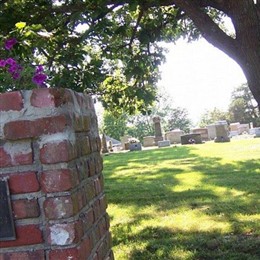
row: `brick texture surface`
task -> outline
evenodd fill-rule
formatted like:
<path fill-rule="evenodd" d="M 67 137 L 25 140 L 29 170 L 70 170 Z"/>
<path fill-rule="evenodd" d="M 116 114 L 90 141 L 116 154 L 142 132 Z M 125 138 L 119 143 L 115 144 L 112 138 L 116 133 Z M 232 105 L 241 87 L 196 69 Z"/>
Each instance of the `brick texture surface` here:
<path fill-rule="evenodd" d="M 91 97 L 66 89 L 36 89 L 27 91 L 20 91 L 0 94 L 0 117 L 4 118 L 1 123 L 0 134 L 0 179 L 8 179 L 8 183 L 11 197 L 11 207 L 16 235 L 14 240 L 7 240 L 0 241 L 0 260 L 55 260 L 60 259 L 91 260 L 113 259 L 113 255 L 109 227 L 109 219 L 106 212 L 107 206 L 106 197 L 104 193 L 103 162 L 100 154 L 101 142 L 98 132 L 96 115 Z"/>
<path fill-rule="evenodd" d="M 65 116 L 53 116 L 55 117 L 50 117 L 42 118 L 34 120 L 24 120 L 12 121 L 8 123 L 5 124 L 4 129 L 4 133 L 6 137 L 10 140 L 14 140 L 21 139 L 38 137 L 45 134 L 50 134 L 64 131 L 64 130 L 69 123 Z"/>
<path fill-rule="evenodd" d="M 27 199 L 22 199 L 18 200 L 15 200 L 12 202 L 12 206 L 14 214 L 13 215 L 15 219 L 21 219 L 34 218 L 39 217 L 40 213 L 40 210 L 38 202 L 36 199 L 29 200 Z"/>
<path fill-rule="evenodd" d="M 21 93 L 17 91 L 18 92 L 8 92 L 0 95 L 0 111 L 10 111 L 8 110 L 15 111 L 20 111 L 23 107 L 23 99 Z"/>

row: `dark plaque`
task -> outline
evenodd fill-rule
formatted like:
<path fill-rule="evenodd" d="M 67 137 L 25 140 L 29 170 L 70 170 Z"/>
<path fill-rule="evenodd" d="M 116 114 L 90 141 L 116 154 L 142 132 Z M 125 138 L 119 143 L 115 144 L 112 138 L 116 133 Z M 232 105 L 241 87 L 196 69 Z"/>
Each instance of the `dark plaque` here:
<path fill-rule="evenodd" d="M 1 180 L 0 178 L 0 241 L 4 241 L 15 240 L 16 238 L 15 230 L 14 226 L 14 222 L 12 214 L 11 203 L 9 189 L 7 180 Z"/>

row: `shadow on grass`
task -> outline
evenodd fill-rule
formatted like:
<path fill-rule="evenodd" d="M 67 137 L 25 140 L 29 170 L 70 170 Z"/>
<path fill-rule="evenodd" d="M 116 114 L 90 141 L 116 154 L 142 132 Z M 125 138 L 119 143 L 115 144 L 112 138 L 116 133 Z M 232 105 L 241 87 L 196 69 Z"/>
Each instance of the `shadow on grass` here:
<path fill-rule="evenodd" d="M 221 158 L 211 157 L 200 157 L 193 152 L 197 149 L 191 146 L 178 147 L 112 155 L 105 160 L 104 176 L 105 180 L 105 189 L 109 203 L 122 207 L 132 206 L 133 210 L 131 220 L 117 224 L 112 228 L 113 242 L 115 246 L 131 245 L 131 251 L 125 259 L 213 259 L 223 259 L 252 260 L 260 259 L 260 247 L 259 226 L 256 222 L 258 218 L 239 218 L 240 214 L 249 216 L 259 214 L 259 175 L 260 163 L 257 159 L 223 164 Z M 136 229 L 142 222 L 152 220 L 158 214 L 164 212 L 177 213 L 184 210 L 198 212 L 217 222 L 226 222 L 230 227 L 230 233 L 221 232 L 215 228 L 207 232 L 196 229 L 187 231 L 182 229 L 145 226 L 137 233 Z M 186 167 L 201 176 L 196 186 L 191 188 L 177 190 L 173 188 L 183 185 L 182 175 L 189 176 Z M 154 212 L 147 214 L 139 213 L 138 209 L 153 206 Z M 151 165 L 150 170 L 143 166 Z M 168 162 L 157 168 L 163 162 Z M 126 171 L 121 176 L 120 171 Z"/>
<path fill-rule="evenodd" d="M 144 248 L 140 249 L 135 248 L 128 257 L 128 259 L 148 260 L 168 260 L 191 259 L 208 260 L 217 259 L 221 260 L 225 259 L 232 260 L 230 259 L 243 260 L 258 260 L 260 255 L 259 241 L 259 237 L 242 235 L 238 236 L 234 235 L 226 235 L 216 232 L 207 233 L 203 232 L 186 232 L 181 231 L 177 233 L 165 228 L 161 228 L 147 227 L 138 234 L 133 237 L 128 239 L 136 242 L 136 244 L 141 243 L 144 241 L 148 241 Z"/>

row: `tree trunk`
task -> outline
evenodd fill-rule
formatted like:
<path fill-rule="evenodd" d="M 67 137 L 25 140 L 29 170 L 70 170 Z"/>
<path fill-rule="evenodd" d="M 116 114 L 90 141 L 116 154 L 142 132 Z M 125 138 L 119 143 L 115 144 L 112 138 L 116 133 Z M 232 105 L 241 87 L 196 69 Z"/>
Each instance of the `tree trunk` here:
<path fill-rule="evenodd" d="M 246 77 L 249 88 L 258 104 L 259 110 L 260 108 L 260 58 L 257 58 L 253 59 L 250 57 L 249 56 L 250 60 L 247 62 L 246 60 L 242 65 L 240 62 L 240 65 Z"/>
<path fill-rule="evenodd" d="M 231 1 L 231 18 L 233 22 L 236 32 L 236 38 L 237 46 L 239 46 L 236 60 L 241 67 L 247 79 L 249 87 L 260 108 L 260 25 L 259 6 L 248 0 L 243 2 L 243 4 L 239 3 L 242 1 Z"/>

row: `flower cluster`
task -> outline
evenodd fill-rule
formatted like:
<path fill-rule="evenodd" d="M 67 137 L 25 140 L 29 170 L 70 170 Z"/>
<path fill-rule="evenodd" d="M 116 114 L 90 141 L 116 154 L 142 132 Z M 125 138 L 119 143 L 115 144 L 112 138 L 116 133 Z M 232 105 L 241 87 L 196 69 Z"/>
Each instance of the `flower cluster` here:
<path fill-rule="evenodd" d="M 18 63 L 16 59 L 12 57 L 8 57 L 7 59 L 0 59 L 0 68 L 5 68 L 6 70 L 11 76 L 13 80 L 18 80 L 21 76 L 22 70 L 23 72 L 23 67 Z M 47 78 L 47 76 L 43 71 L 43 65 L 38 65 L 40 66 L 36 66 L 36 68 L 32 77 L 32 82 L 38 86 L 39 87 L 45 87 L 45 82 Z M 18 43 L 18 42 L 15 38 L 11 38 L 11 39 L 6 40 L 4 46 L 6 50 L 10 51 L 13 49 L 14 45 Z"/>
<path fill-rule="evenodd" d="M 9 72 L 14 80 L 18 79 L 20 76 L 20 74 L 23 68 L 17 63 L 15 59 L 11 58 L 7 58 L 6 60 L 2 59 L 0 61 L 0 67 L 6 67 L 8 72 Z"/>
<path fill-rule="evenodd" d="M 38 65 L 40 66 L 37 66 L 33 77 L 32 80 L 36 85 L 41 86 L 42 86 L 44 82 L 47 78 L 46 74 L 43 73 L 43 69 L 42 65 Z"/>

